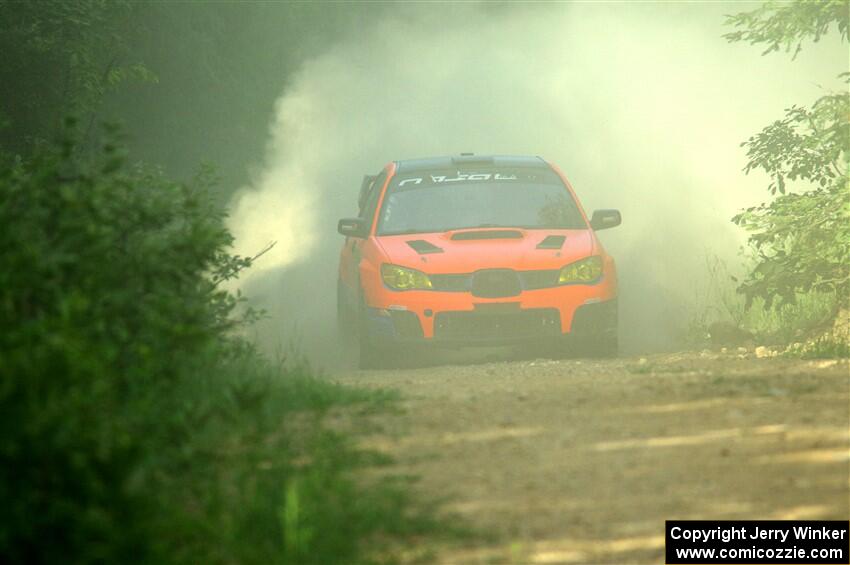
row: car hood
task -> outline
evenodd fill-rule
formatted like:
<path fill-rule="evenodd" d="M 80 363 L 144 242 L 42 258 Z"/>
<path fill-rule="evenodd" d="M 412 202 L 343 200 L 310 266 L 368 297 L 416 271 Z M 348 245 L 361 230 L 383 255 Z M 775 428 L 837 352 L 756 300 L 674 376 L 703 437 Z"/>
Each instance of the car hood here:
<path fill-rule="evenodd" d="M 391 263 L 424 271 L 431 274 L 452 273 L 468 273 L 482 269 L 501 268 L 519 270 L 557 269 L 591 254 L 593 250 L 593 238 L 591 230 L 558 230 L 503 228 L 478 228 L 435 233 L 377 236 L 377 241 Z"/>

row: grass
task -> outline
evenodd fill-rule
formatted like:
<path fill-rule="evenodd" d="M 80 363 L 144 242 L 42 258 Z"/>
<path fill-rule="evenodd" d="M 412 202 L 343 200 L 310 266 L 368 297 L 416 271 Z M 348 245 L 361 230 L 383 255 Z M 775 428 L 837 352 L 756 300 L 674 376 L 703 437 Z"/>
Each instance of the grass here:
<path fill-rule="evenodd" d="M 825 334 L 809 342 L 794 344 L 783 354 L 790 357 L 796 357 L 804 359 L 817 359 L 846 358 L 850 357 L 850 343 L 840 340 L 829 334 Z"/>
<path fill-rule="evenodd" d="M 455 538 L 461 532 L 441 515 L 438 505 L 417 498 L 412 487 L 413 479 L 392 473 L 392 460 L 383 454 L 359 448 L 353 433 L 335 429 L 327 421 L 329 415 L 340 410 L 349 411 L 356 429 L 368 429 L 370 416 L 397 409 L 397 392 L 342 386 L 312 375 L 305 366 L 285 367 L 259 363 L 256 359 L 243 359 L 210 375 L 205 390 L 219 390 L 217 405 L 231 407 L 226 413 L 204 418 L 196 414 L 192 419 L 207 419 L 202 432 L 192 439 L 189 458 L 173 461 L 186 465 L 181 469 L 169 468 L 163 487 L 178 504 L 171 506 L 171 515 L 184 531 L 177 536 L 165 535 L 165 554 L 189 562 L 290 563 L 390 563 L 405 560 L 410 546 L 425 539 Z M 215 532 L 216 544 L 210 544 L 209 532 Z M 233 370 L 238 367 L 241 378 L 234 378 Z M 381 473 L 367 472 L 382 467 Z"/>
<path fill-rule="evenodd" d="M 697 347 L 707 345 L 708 328 L 715 322 L 725 322 L 750 334 L 753 341 L 761 345 L 788 345 L 797 342 L 808 342 L 807 346 L 800 349 L 795 355 L 804 350 L 809 355 L 847 357 L 850 347 L 847 343 L 829 336 L 828 331 L 837 311 L 838 299 L 835 293 L 814 291 L 796 294 L 795 301 L 766 307 L 764 299 L 756 298 L 748 307 L 743 296 L 737 292 L 737 282 L 727 264 L 716 256 L 707 256 L 704 284 L 696 290 L 691 308 L 691 321 L 686 331 L 688 343 Z"/>
<path fill-rule="evenodd" d="M 743 328 L 749 330 L 766 342 L 771 343 L 788 343 L 807 336 L 828 324 L 835 309 L 836 297 L 833 293 L 811 292 L 797 294 L 795 302 L 767 308 L 762 300 L 756 299 L 750 308 L 741 307 L 743 314 L 741 323 Z"/>
<path fill-rule="evenodd" d="M 270 362 L 239 336 L 256 317 L 249 309 L 242 317 L 240 297 L 218 287 L 254 261 L 228 252 L 232 242 L 206 172 L 187 184 L 171 181 L 154 168 L 128 166 L 118 145 L 108 142 L 99 154 L 85 155 L 75 150 L 77 140 L 72 135 L 33 158 L 0 169 L 0 256 L 6 269 L 0 269 L 0 359 L 0 420 L 4 429 L 0 449 L 0 550 L 6 563 L 75 562 L 300 564 L 378 563 L 402 560 L 404 546 L 452 533 L 435 503 L 417 498 L 409 478 L 392 475 L 388 456 L 359 448 L 355 434 L 363 434 L 372 415 L 398 409 L 397 393 L 342 386 L 323 379 L 302 362 Z M 350 415 L 351 430 L 333 428 L 333 414 L 342 411 Z M 370 480 L 370 471 L 380 467 L 382 480 Z"/>

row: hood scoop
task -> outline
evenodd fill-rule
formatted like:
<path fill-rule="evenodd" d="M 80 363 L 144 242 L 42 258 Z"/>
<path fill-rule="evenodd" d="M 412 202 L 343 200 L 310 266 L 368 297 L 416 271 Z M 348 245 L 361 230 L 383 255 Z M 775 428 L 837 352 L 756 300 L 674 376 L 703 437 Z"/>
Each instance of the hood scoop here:
<path fill-rule="evenodd" d="M 542 240 L 536 247 L 538 249 L 561 249 L 565 241 L 566 237 L 563 235 L 549 235 Z"/>
<path fill-rule="evenodd" d="M 412 240 L 405 243 L 421 255 L 435 253 L 442 253 L 443 249 L 434 245 L 426 240 Z"/>
<path fill-rule="evenodd" d="M 454 241 L 471 240 L 506 239 L 522 239 L 523 236 L 522 232 L 515 230 L 491 230 L 480 230 L 459 232 L 452 235 L 450 239 Z"/>

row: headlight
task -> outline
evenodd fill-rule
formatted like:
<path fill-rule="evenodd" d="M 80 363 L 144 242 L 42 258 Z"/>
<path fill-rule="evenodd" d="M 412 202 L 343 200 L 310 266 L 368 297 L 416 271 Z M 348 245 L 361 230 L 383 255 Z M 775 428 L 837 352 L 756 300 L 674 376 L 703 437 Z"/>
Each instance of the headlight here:
<path fill-rule="evenodd" d="M 382 279 L 386 285 L 395 290 L 416 290 L 433 289 L 431 281 L 427 275 L 419 271 L 390 264 L 383 264 L 381 268 Z"/>
<path fill-rule="evenodd" d="M 563 267 L 560 272 L 558 282 L 559 284 L 582 283 L 590 283 L 596 281 L 602 274 L 602 259 L 597 256 L 591 256 Z"/>

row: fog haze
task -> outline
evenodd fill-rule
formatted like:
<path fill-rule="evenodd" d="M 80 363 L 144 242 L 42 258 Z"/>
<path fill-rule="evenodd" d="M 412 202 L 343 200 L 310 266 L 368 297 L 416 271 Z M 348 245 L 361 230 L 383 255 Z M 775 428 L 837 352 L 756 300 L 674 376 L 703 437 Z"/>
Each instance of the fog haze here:
<path fill-rule="evenodd" d="M 575 3 L 548 5 L 406 4 L 396 6 L 362 33 L 328 45 L 325 52 L 304 62 L 278 98 L 263 164 L 251 183 L 232 197 L 230 222 L 240 255 L 252 255 L 271 241 L 278 242 L 239 283 L 254 305 L 268 310 L 269 318 L 252 330 L 267 350 L 277 351 L 296 341 L 314 364 L 336 366 L 334 321 L 337 256 L 343 239 L 335 231 L 337 218 L 356 214 L 356 196 L 363 173 L 374 173 L 391 160 L 466 152 L 539 155 L 563 168 L 588 213 L 597 208 L 620 208 L 624 225 L 599 235 L 619 267 L 621 344 L 625 352 L 676 348 L 703 276 L 707 255 L 734 260 L 746 236 L 728 220 L 741 208 L 766 200 L 764 176 L 742 173 L 746 155 L 739 144 L 778 117 L 789 105 L 810 103 L 827 89 L 841 87 L 834 75 L 848 57 L 836 37 L 805 49 L 794 61 L 784 54 L 760 56 L 758 48 L 724 41 L 723 15 L 757 7 L 755 3 Z"/>

